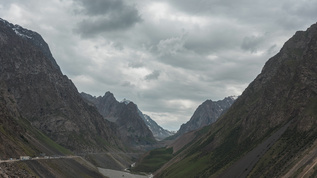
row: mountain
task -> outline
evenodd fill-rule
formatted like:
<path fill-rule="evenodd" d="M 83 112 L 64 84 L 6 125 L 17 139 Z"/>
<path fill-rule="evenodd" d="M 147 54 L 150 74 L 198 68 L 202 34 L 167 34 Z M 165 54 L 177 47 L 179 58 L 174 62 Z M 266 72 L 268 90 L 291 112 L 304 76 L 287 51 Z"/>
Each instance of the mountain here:
<path fill-rule="evenodd" d="M 23 118 L 27 119 L 33 126 L 40 130 L 57 143 L 77 153 L 94 152 L 105 151 L 114 148 L 122 148 L 123 144 L 118 137 L 119 133 L 116 128 L 111 122 L 104 120 L 95 107 L 89 106 L 81 97 L 71 80 L 61 72 L 49 49 L 48 45 L 38 33 L 23 28 L 0 19 L 0 80 L 6 85 L 8 93 L 11 95 L 16 103 L 17 109 Z"/>
<path fill-rule="evenodd" d="M 142 119 L 143 119 L 145 123 L 152 132 L 154 136 L 157 140 L 163 140 L 163 139 L 173 135 L 174 134 L 176 133 L 167 130 L 158 125 L 152 118 L 151 120 L 151 117 L 145 114 L 143 114 L 141 111 L 141 116 L 143 115 Z"/>
<path fill-rule="evenodd" d="M 156 123 L 151 117 L 147 115 L 142 113 L 142 111 L 138 109 L 139 116 L 141 117 L 147 126 L 151 131 L 156 139 L 157 140 L 162 140 L 167 137 L 172 136 L 174 133 L 163 128 Z M 124 100 L 120 102 L 122 103 L 128 104 L 132 101 L 124 99 Z"/>
<path fill-rule="evenodd" d="M 233 103 L 237 97 L 231 96 L 232 97 L 227 97 L 222 100 L 217 101 L 207 100 L 200 105 L 196 110 L 193 115 L 187 123 L 181 125 L 180 129 L 179 129 L 175 135 L 175 136 L 179 136 L 191 131 L 199 129 L 203 127 L 211 124 L 217 121 L 217 120 L 221 115 L 227 111 L 227 110 Z"/>
<path fill-rule="evenodd" d="M 156 177 L 283 177 L 315 177 L 317 172 L 315 168 L 317 156 L 316 152 L 317 148 L 316 140 L 317 136 L 317 23 L 304 31 L 296 32 L 294 36 L 286 42 L 278 54 L 267 61 L 261 72 L 234 103 L 227 112 L 223 115 L 213 124 L 191 134 L 190 141 L 169 161 L 156 173 Z"/>
<path fill-rule="evenodd" d="M 94 106 L 96 106 L 101 115 L 106 119 L 114 123 L 119 129 L 119 131 L 124 142 L 132 146 L 137 147 L 147 147 L 152 145 L 156 143 L 156 141 L 152 133 L 146 125 L 140 115 L 138 107 L 132 102 L 118 102 L 112 93 L 106 92 L 104 96 L 94 97 L 90 95 L 85 93 L 81 93 L 81 96 L 89 103 Z"/>
<path fill-rule="evenodd" d="M 44 135 L 38 130 L 30 125 L 28 121 L 22 117 L 18 110 L 16 102 L 13 96 L 7 91 L 8 89 L 2 81 L 0 84 L 0 144 L 0 159 L 16 158 L 22 155 L 38 156 L 41 153 L 46 153 L 49 155 L 54 155 L 71 154 L 71 152 L 55 143 Z"/>
<path fill-rule="evenodd" d="M 37 129 L 32 126 L 29 121 L 24 118 L 20 113 L 15 99 L 13 95 L 9 93 L 6 84 L 2 81 L 0 81 L 0 161 L 0 177 L 83 177 L 102 177 L 102 176 L 95 167 L 83 163 L 82 159 L 66 159 L 34 160 L 10 162 L 2 162 L 2 160 L 21 158 L 19 156 L 24 156 L 39 157 L 43 155 L 51 156 L 54 155 L 69 155 L 74 153 L 59 145 Z"/>

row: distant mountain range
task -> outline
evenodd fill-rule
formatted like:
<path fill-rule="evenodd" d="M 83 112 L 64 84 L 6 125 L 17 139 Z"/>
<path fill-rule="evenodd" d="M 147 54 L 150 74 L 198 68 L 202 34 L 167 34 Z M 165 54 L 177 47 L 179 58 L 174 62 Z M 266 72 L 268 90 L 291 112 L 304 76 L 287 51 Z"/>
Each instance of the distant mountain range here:
<path fill-rule="evenodd" d="M 93 104 L 103 116 L 106 119 L 110 121 L 115 123 L 120 128 L 123 135 L 131 135 L 127 139 L 127 141 L 131 142 L 135 145 L 142 145 L 142 139 L 145 141 L 150 141 L 151 145 L 156 141 L 153 141 L 153 135 L 157 140 L 161 140 L 166 137 L 167 137 L 173 134 L 166 130 L 161 127 L 153 120 L 148 116 L 142 113 L 139 109 L 136 104 L 131 101 L 125 99 L 121 102 L 116 100 L 112 93 L 106 92 L 104 96 L 94 97 L 90 95 L 85 93 L 81 93 L 82 97 L 87 101 Z M 120 114 L 122 113 L 127 113 L 124 115 Z M 132 135 L 136 135 L 135 136 L 134 139 Z"/>

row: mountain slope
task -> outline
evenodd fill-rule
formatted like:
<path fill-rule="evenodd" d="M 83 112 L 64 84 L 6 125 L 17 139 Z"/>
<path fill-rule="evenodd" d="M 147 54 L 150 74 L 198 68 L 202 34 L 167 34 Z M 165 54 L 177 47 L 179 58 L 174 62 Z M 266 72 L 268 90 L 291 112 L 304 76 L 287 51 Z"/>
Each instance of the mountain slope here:
<path fill-rule="evenodd" d="M 317 24 L 313 24 L 306 32 L 298 32 L 289 40 L 285 44 L 279 53 L 270 59 L 265 65 L 262 71 L 235 102 L 227 112 L 215 123 L 206 128 L 195 133 L 195 139 L 185 147 L 182 150 L 177 156 L 164 166 L 158 173 L 158 177 L 181 177 L 185 175 L 188 177 L 230 177 L 233 175 L 237 177 L 279 177 L 289 172 L 292 176 L 301 175 L 311 162 L 304 160 L 305 154 L 317 149 L 315 142 L 317 137 Z M 291 172 L 293 166 L 298 164 L 301 160 L 303 167 L 296 172 Z M 310 158 L 317 158 L 313 154 Z"/>
<path fill-rule="evenodd" d="M 140 109 L 138 109 L 139 116 L 143 119 L 144 122 L 153 134 L 153 135 L 156 139 L 157 140 L 163 140 L 165 138 L 170 136 L 174 134 L 174 133 L 167 130 L 158 125 L 151 117 L 145 114 L 144 115 Z M 125 103 L 126 105 L 130 103 L 131 101 L 125 99 L 120 103 Z"/>
<path fill-rule="evenodd" d="M 5 82 L 9 93 L 12 94 L 16 101 L 18 110 L 23 117 L 30 121 L 32 125 L 39 129 L 56 142 L 76 152 L 95 152 L 102 151 L 116 147 L 122 147 L 122 144 L 117 137 L 118 133 L 115 127 L 109 122 L 104 120 L 95 107 L 89 106 L 81 97 L 73 83 L 61 72 L 50 52 L 48 46 L 39 34 L 16 25 L 11 24 L 4 20 L 0 19 L 0 80 Z"/>
<path fill-rule="evenodd" d="M 139 114 L 139 110 L 136 105 L 132 102 L 127 103 L 121 102 L 121 103 L 116 100 L 112 93 L 106 92 L 104 96 L 94 97 L 90 95 L 85 93 L 81 93 L 82 97 L 89 102 L 95 106 L 96 106 L 101 115 L 106 119 L 114 123 L 118 128 L 124 142 L 135 147 L 144 146 L 150 146 L 156 143 L 155 139 L 152 133 L 146 125 L 142 119 Z"/>
<path fill-rule="evenodd" d="M 19 112 L 17 108 L 16 102 L 13 96 L 7 92 L 7 87 L 2 81 L 0 84 L 0 147 L 0 159 L 16 158 L 21 155 L 38 156 L 42 153 L 46 153 L 48 155 L 56 155 L 71 154 L 71 152 L 55 143 L 29 124 L 29 122 L 22 117 Z"/>

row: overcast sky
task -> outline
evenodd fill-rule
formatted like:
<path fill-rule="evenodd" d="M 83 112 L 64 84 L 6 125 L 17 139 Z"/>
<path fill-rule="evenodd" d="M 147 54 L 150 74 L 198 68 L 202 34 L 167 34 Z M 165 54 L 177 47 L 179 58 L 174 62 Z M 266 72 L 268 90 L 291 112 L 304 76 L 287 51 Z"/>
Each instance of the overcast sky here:
<path fill-rule="evenodd" d="M 208 99 L 215 101 L 231 95 L 240 95 L 247 86 L 260 72 L 266 61 L 277 53 L 285 42 L 298 30 L 306 30 L 309 26 L 317 21 L 317 0 L 311 0 L 164 0 L 26 0 L 0 0 L 0 17 L 10 22 L 40 33 L 49 45 L 52 52 L 63 73 L 69 77 L 75 84 L 80 92 L 84 92 L 97 96 L 103 95 L 107 91 L 111 91 L 120 102 L 125 98 L 131 100 L 138 105 L 141 110 L 162 126 L 170 130 L 178 130 L 181 124 L 188 121 L 197 107 L 204 101 Z"/>

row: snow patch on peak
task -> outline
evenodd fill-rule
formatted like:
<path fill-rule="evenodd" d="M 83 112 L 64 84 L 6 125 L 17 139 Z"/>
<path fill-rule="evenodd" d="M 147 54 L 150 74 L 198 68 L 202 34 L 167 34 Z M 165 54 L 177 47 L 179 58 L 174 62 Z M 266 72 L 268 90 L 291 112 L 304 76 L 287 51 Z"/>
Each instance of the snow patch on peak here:
<path fill-rule="evenodd" d="M 232 99 L 235 100 L 240 96 L 232 95 L 234 96 L 230 96 L 228 97 Z"/>
<path fill-rule="evenodd" d="M 22 31 L 23 33 L 23 28 L 22 27 L 18 25 L 14 25 L 14 27 L 12 29 L 16 34 L 22 37 L 31 39 L 33 38 L 25 34 L 21 33 Z"/>
<path fill-rule="evenodd" d="M 128 100 L 125 98 L 120 102 L 126 104 L 127 105 L 133 101 Z"/>

